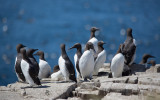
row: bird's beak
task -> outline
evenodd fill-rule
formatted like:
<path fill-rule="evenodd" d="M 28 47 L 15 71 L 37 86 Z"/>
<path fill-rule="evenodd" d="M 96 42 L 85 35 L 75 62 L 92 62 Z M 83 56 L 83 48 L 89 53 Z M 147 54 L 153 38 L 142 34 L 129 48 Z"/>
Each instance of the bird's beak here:
<path fill-rule="evenodd" d="M 37 51 L 39 49 L 34 49 L 34 51 Z"/>
<path fill-rule="evenodd" d="M 96 31 L 101 29 L 98 28 L 95 29 Z"/>
<path fill-rule="evenodd" d="M 70 49 L 76 48 L 74 46 L 70 48 L 67 50 L 72 50 Z"/>
<path fill-rule="evenodd" d="M 104 41 L 103 44 L 106 44 Z"/>
<path fill-rule="evenodd" d="M 150 58 L 156 58 L 154 56 L 150 56 Z"/>

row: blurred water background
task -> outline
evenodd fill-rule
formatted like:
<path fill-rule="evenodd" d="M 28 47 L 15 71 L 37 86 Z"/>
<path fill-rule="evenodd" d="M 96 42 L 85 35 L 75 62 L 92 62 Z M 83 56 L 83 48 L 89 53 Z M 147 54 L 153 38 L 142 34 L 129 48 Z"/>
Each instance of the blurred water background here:
<path fill-rule="evenodd" d="M 58 58 L 60 54 L 60 50 L 59 46 L 61 43 L 65 43 L 68 54 L 73 63 L 73 58 L 75 50 L 68 51 L 68 48 L 78 42 L 84 45 L 88 40 L 90 36 L 90 28 L 93 26 L 100 28 L 100 31 L 96 33 L 96 37 L 100 40 L 102 40 L 108 44 L 104 46 L 107 52 L 107 61 L 105 62 L 110 62 L 115 53 L 118 48 L 120 43 L 123 43 L 126 37 L 126 29 L 130 27 L 133 28 L 133 35 L 137 42 L 137 57 L 135 62 L 139 63 L 144 53 L 149 53 L 156 56 L 156 62 L 160 64 L 160 52 L 159 54 L 160 46 L 160 0 L 44 0 L 0 0 L 0 85 L 6 85 L 13 82 L 18 81 L 14 70 L 14 66 L 16 53 L 16 44 L 21 43 L 31 48 L 37 48 L 45 52 L 45 56 L 51 67 L 58 64 Z"/>

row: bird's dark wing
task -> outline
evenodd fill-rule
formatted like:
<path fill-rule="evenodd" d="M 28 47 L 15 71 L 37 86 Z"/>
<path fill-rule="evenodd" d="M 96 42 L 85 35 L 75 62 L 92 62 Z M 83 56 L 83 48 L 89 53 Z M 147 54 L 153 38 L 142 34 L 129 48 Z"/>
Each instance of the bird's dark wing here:
<path fill-rule="evenodd" d="M 29 73 L 35 84 L 36 82 L 37 85 L 41 85 L 41 83 L 38 77 L 38 75 L 36 75 L 35 67 L 31 64 L 29 66 Z"/>
<path fill-rule="evenodd" d="M 126 48 L 125 54 L 126 64 L 128 65 L 131 61 L 134 55 L 136 50 L 136 47 L 133 42 L 132 44 L 127 47 L 129 48 Z"/>
<path fill-rule="evenodd" d="M 35 59 L 33 58 L 29 58 L 29 59 L 34 66 L 35 68 L 36 74 L 38 77 L 39 71 L 39 65 Z"/>
<path fill-rule="evenodd" d="M 77 82 L 76 79 L 75 74 L 75 70 L 73 65 L 71 61 L 70 60 L 66 60 L 65 63 L 67 69 L 69 73 L 69 78 L 74 81 Z"/>

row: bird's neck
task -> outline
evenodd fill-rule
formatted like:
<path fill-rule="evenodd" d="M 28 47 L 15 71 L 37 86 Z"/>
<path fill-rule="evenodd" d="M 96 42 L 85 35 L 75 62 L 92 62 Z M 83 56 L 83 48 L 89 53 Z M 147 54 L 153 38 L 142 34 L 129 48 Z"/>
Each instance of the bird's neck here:
<path fill-rule="evenodd" d="M 95 37 L 95 32 L 93 31 L 91 31 L 91 34 L 90 39 L 94 37 Z"/>

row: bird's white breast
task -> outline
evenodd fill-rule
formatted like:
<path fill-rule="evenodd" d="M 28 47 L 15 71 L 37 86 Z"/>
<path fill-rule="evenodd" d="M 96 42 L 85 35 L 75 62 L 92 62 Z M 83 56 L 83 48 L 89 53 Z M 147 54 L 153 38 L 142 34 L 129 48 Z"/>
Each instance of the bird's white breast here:
<path fill-rule="evenodd" d="M 38 74 L 39 79 L 46 78 L 47 78 L 50 73 L 51 75 L 51 68 L 49 64 L 47 64 L 49 63 L 43 60 L 39 59 L 39 76 Z"/>
<path fill-rule="evenodd" d="M 51 75 L 51 79 L 53 80 L 56 80 L 57 81 L 62 79 L 63 77 L 62 72 L 60 70 L 56 72 Z"/>
<path fill-rule="evenodd" d="M 67 81 L 69 78 L 69 73 L 66 67 L 65 62 L 65 60 L 61 57 L 63 56 L 60 56 L 58 62 L 60 70 L 61 71 L 63 75 L 66 79 Z"/>
<path fill-rule="evenodd" d="M 22 58 L 21 64 L 21 68 L 26 80 L 31 86 L 35 85 L 35 84 L 29 73 L 29 63 L 28 63 L 24 60 Z"/>
<path fill-rule="evenodd" d="M 84 77 L 82 78 L 86 77 L 89 77 L 92 73 L 94 69 L 94 58 L 92 52 L 89 50 L 88 50 L 84 52 L 79 61 L 79 66 L 81 73 L 81 75 Z"/>
<path fill-rule="evenodd" d="M 119 53 L 115 55 L 112 60 L 111 65 L 111 70 L 113 77 L 121 77 L 122 75 L 124 64 L 124 56 L 120 53 Z"/>
<path fill-rule="evenodd" d="M 98 40 L 94 37 L 92 38 L 87 42 L 91 42 L 94 46 L 95 51 L 97 52 L 98 50 L 98 44 L 97 46 Z"/>
<path fill-rule="evenodd" d="M 97 75 L 98 73 L 99 67 L 100 69 L 105 62 L 106 60 L 106 51 L 104 49 L 103 51 L 99 53 L 97 58 L 95 62 L 94 71 L 94 75 Z"/>

